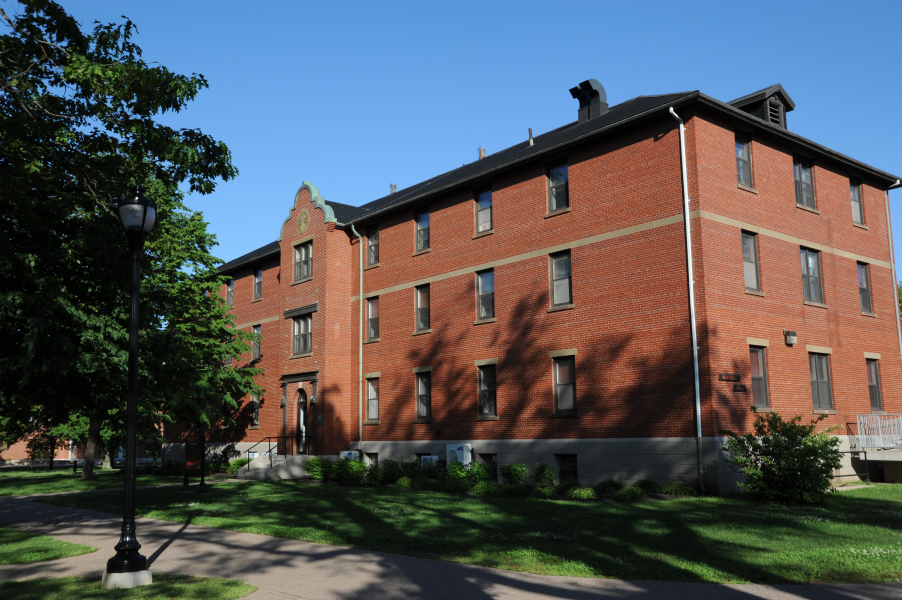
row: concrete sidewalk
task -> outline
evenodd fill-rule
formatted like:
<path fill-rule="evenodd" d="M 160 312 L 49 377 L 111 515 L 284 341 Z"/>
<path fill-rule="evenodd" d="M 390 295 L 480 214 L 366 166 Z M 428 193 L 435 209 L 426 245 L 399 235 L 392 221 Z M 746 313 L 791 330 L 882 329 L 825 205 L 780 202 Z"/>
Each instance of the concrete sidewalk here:
<path fill-rule="evenodd" d="M 248 534 L 148 519 L 138 519 L 138 539 L 154 573 L 175 573 L 235 579 L 257 586 L 260 590 L 247 597 L 251 600 L 288 599 L 401 599 L 470 600 L 499 599 L 510 600 L 569 599 L 685 600 L 699 598 L 719 600 L 892 600 L 902 599 L 902 584 L 768 586 L 670 583 L 542 576 L 419 558 Z M 78 575 L 99 578 L 118 539 L 122 518 L 106 513 L 33 503 L 32 497 L 1 497 L 0 502 L 0 524 L 100 548 L 96 553 L 71 558 L 23 565 L 0 565 L 0 581 Z"/>

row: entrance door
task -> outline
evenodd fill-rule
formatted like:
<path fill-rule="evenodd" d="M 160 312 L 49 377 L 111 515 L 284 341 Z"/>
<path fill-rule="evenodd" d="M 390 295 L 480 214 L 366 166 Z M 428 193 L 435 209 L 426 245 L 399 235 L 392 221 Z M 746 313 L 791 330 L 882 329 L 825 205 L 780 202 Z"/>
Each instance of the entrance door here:
<path fill-rule="evenodd" d="M 307 409 L 306 411 L 307 397 L 305 392 L 302 388 L 298 393 L 297 404 L 297 452 L 300 454 L 306 454 L 306 425 Z"/>

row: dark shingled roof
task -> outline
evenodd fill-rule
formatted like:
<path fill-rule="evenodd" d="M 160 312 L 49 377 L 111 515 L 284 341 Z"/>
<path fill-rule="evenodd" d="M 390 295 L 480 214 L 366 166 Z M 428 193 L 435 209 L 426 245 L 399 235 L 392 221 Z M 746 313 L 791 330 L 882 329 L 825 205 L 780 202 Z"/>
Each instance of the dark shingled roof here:
<path fill-rule="evenodd" d="M 217 268 L 220 273 L 224 273 L 235 270 L 240 267 L 247 265 L 267 256 L 274 254 L 279 254 L 280 250 L 280 246 L 279 241 L 275 241 L 237 258 L 225 263 Z"/>
<path fill-rule="evenodd" d="M 339 223 L 348 223 L 361 216 L 366 213 L 362 207 L 357 207 L 327 200 L 327 204 L 332 207 L 334 215 Z"/>
<path fill-rule="evenodd" d="M 506 165 L 519 162 L 544 153 L 602 129 L 669 105 L 699 92 L 684 92 L 655 96 L 640 96 L 612 107 L 605 114 L 581 123 L 574 122 L 533 138 L 535 143 L 530 147 L 528 140 L 433 178 L 360 206 L 350 222 L 344 220 L 335 213 L 339 223 L 357 222 L 392 208 L 412 202 L 438 191 L 478 178 Z"/>

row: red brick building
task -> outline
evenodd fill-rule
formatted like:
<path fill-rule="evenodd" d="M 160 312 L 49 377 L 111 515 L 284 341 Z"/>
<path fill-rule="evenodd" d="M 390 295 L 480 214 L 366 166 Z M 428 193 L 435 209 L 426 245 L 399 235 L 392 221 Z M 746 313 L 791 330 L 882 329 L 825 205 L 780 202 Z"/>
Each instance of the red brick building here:
<path fill-rule="evenodd" d="M 719 450 L 723 429 L 748 430 L 751 406 L 808 418 L 826 412 L 826 425 L 839 425 L 846 448 L 858 414 L 902 413 L 900 339 L 887 193 L 899 179 L 790 132 L 785 121 L 794 104 L 779 84 L 726 104 L 698 92 L 639 97 L 609 108 L 602 85 L 591 79 L 570 91 L 580 104 L 577 121 L 359 207 L 327 201 L 311 183 L 303 183 L 274 242 L 223 265 L 237 327 L 262 333 L 258 356 L 235 357 L 265 369 L 263 401 L 245 400 L 251 428 L 232 440 L 228 431 L 212 432 L 211 439 L 244 450 L 270 435 L 291 438 L 287 453 L 335 454 L 353 448 L 379 460 L 445 453 L 447 443 L 472 443 L 476 458 L 501 463 L 543 461 L 592 484 L 605 478 L 695 481 L 700 469 L 709 487 L 730 485 Z M 689 216 L 692 287 L 690 282 L 685 214 Z M 693 311 L 699 351 L 693 355 Z"/>

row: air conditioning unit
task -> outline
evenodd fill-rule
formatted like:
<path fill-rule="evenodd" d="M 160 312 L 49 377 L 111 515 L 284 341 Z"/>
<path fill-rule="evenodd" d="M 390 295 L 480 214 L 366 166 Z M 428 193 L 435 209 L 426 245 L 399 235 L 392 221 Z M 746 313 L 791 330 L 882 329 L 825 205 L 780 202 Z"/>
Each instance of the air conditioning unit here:
<path fill-rule="evenodd" d="M 439 457 L 434 455 L 428 455 L 426 456 L 421 456 L 420 459 L 422 467 L 433 466 L 437 464 L 439 460 Z"/>
<path fill-rule="evenodd" d="M 469 465 L 472 461 L 472 444 L 446 444 L 446 461 L 449 466 L 453 462 L 459 462 L 465 465 Z"/>
<path fill-rule="evenodd" d="M 340 459 L 358 460 L 359 456 L 357 451 L 352 450 L 350 451 L 340 451 L 339 455 Z"/>

